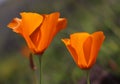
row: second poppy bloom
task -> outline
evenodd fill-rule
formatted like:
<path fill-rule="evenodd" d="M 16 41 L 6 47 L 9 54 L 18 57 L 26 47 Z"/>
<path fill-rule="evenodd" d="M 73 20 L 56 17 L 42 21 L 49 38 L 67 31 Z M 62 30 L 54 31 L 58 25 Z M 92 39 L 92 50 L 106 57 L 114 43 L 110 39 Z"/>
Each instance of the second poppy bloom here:
<path fill-rule="evenodd" d="M 51 42 L 54 37 L 58 32 L 66 27 L 67 21 L 65 18 L 58 18 L 60 17 L 60 13 L 58 12 L 53 13 L 49 14 L 43 14 L 41 15 L 37 13 L 25 12 L 21 13 L 20 12 L 21 18 L 22 19 L 18 18 L 14 18 L 8 25 L 8 27 L 12 29 L 17 33 L 18 33 L 23 36 L 26 41 L 28 45 L 28 46 L 33 53 L 38 54 L 42 54 L 46 48 L 50 45 Z"/>
<path fill-rule="evenodd" d="M 65 44 L 67 48 L 71 54 L 76 64 L 82 69 L 88 69 L 92 67 L 93 65 L 94 64 L 95 64 L 98 53 L 103 42 L 105 38 L 105 37 L 102 31 L 98 31 L 100 32 L 96 32 L 92 34 L 90 34 L 85 32 L 81 33 L 75 33 L 71 35 L 70 34 L 70 39 L 62 39 L 62 40 Z"/>

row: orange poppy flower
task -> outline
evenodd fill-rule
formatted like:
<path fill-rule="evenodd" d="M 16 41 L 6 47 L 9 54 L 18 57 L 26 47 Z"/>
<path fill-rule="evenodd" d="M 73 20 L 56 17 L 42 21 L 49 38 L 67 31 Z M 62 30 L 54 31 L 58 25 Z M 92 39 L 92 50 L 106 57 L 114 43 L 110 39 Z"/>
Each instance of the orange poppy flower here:
<path fill-rule="evenodd" d="M 71 54 L 76 64 L 82 69 L 88 69 L 92 67 L 93 65 L 94 64 L 95 64 L 98 53 L 103 42 L 105 38 L 105 37 L 102 31 L 97 31 L 99 32 L 96 32 L 92 34 L 86 33 L 87 32 L 79 33 L 75 33 L 71 35 L 70 34 L 70 39 L 62 39 L 62 40 L 65 44 L 67 48 Z"/>
<path fill-rule="evenodd" d="M 21 17 L 21 19 L 17 18 L 14 18 L 8 25 L 8 27 L 12 29 L 14 32 L 18 33 L 23 36 L 26 41 L 28 45 L 28 46 L 33 53 L 38 54 L 42 54 L 46 48 L 50 45 L 50 43 L 54 37 L 58 32 L 66 27 L 67 21 L 65 18 L 59 18 L 60 14 L 59 12 L 55 12 L 50 14 L 45 14 L 41 15 L 36 13 L 26 12 L 22 12 L 24 13 L 20 13 Z"/>

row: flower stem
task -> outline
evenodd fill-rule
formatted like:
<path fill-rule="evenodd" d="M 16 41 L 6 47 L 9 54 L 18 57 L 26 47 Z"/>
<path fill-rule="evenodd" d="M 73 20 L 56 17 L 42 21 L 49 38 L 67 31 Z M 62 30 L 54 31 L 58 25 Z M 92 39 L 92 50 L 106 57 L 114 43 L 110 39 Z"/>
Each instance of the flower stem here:
<path fill-rule="evenodd" d="M 90 71 L 88 70 L 86 71 L 87 75 L 87 84 L 90 84 Z"/>
<path fill-rule="evenodd" d="M 42 80 L 41 76 L 42 78 L 42 69 L 41 65 L 42 61 L 42 56 L 40 54 L 39 59 L 39 78 L 40 76 L 39 80 L 39 84 L 41 84 L 42 81 L 40 80 Z"/>

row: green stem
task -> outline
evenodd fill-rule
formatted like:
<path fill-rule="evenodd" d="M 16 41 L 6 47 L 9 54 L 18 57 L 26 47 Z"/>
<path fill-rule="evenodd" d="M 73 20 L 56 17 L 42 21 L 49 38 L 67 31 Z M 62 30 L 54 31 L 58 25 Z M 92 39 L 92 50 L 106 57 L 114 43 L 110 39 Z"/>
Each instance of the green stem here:
<path fill-rule="evenodd" d="M 41 82 L 42 78 L 41 79 L 42 76 L 42 69 L 41 64 L 42 66 L 41 62 L 42 64 L 42 56 L 40 54 L 39 59 L 39 78 L 40 76 L 39 80 L 39 84 L 41 84 L 42 80 Z"/>
<path fill-rule="evenodd" d="M 90 71 L 88 69 L 87 74 L 87 84 L 90 84 Z"/>

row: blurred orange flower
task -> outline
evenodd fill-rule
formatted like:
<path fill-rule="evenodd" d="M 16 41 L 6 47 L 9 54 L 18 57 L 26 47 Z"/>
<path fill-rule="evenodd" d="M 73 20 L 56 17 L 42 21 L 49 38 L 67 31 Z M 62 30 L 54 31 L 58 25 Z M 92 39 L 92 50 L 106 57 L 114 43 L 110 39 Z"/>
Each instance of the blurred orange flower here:
<path fill-rule="evenodd" d="M 21 17 L 21 19 L 17 18 L 14 18 L 8 25 L 9 28 L 13 29 L 14 32 L 18 33 L 23 36 L 26 41 L 28 45 L 28 46 L 33 53 L 38 54 L 42 54 L 46 48 L 50 45 L 51 42 L 54 37 L 58 32 L 66 27 L 67 21 L 65 18 L 59 18 L 60 14 L 59 12 L 55 12 L 50 14 L 43 14 L 41 15 L 36 13 L 26 12 L 22 12 L 24 13 L 20 13 Z"/>
<path fill-rule="evenodd" d="M 67 48 L 71 54 L 76 64 L 82 69 L 88 69 L 92 67 L 93 65 L 94 64 L 95 64 L 98 53 L 103 42 L 105 38 L 105 37 L 102 31 L 97 31 L 99 32 L 96 32 L 92 34 L 90 34 L 85 32 L 81 33 L 75 33 L 71 35 L 70 34 L 70 39 L 62 39 L 62 40 L 65 44 Z"/>
<path fill-rule="evenodd" d="M 33 56 L 30 50 L 27 46 L 23 46 L 22 48 L 21 46 L 21 54 L 26 57 L 28 58 L 30 64 L 30 68 L 33 70 L 36 70 L 37 67 L 35 65 Z"/>
<path fill-rule="evenodd" d="M 31 53 L 30 49 L 26 46 L 22 46 L 20 52 L 21 50 L 21 54 L 26 57 L 29 58 L 29 57 Z"/>

